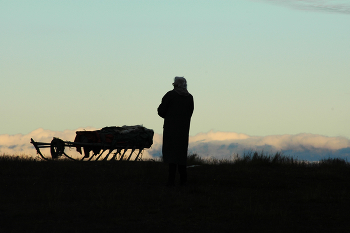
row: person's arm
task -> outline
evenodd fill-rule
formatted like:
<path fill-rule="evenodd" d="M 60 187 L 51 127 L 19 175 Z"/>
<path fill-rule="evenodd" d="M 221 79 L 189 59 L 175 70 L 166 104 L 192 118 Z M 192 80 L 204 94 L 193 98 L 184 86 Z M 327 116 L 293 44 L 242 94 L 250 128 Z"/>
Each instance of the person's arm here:
<path fill-rule="evenodd" d="M 167 92 L 167 95 L 166 93 L 162 99 L 162 101 L 157 110 L 158 111 L 158 115 L 163 118 L 165 118 L 165 116 L 166 116 L 169 104 L 169 95 Z"/>

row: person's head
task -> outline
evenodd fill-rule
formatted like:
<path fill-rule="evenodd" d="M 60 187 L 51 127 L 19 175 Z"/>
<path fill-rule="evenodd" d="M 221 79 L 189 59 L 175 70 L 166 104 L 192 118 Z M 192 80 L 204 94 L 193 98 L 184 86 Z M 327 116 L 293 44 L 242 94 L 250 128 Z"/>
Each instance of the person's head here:
<path fill-rule="evenodd" d="M 183 77 L 176 76 L 174 79 L 174 81 L 173 86 L 176 87 L 183 88 L 187 89 L 187 82 L 185 78 Z"/>

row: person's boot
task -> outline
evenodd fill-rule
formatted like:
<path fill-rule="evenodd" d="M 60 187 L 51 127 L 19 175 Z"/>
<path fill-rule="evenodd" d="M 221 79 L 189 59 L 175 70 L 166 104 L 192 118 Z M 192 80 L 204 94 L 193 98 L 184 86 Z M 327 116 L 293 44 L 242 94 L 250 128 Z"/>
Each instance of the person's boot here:
<path fill-rule="evenodd" d="M 180 184 L 181 186 L 185 186 L 187 183 L 187 174 L 186 165 L 179 165 L 180 180 Z"/>
<path fill-rule="evenodd" d="M 175 182 L 176 168 L 176 164 L 169 164 L 169 172 L 168 181 L 166 185 L 166 186 L 170 187 L 168 186 L 175 186 Z"/>

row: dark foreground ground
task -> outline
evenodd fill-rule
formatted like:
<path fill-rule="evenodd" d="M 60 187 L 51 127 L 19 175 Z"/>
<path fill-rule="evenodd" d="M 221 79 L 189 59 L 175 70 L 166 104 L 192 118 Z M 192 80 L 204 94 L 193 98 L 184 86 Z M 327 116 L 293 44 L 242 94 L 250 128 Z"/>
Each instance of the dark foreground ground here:
<path fill-rule="evenodd" d="M 337 160 L 329 160 L 317 165 L 298 164 L 294 162 L 283 162 L 256 160 L 244 160 L 234 163 L 215 161 L 209 164 L 188 168 L 189 181 L 186 187 L 165 187 L 167 168 L 163 163 L 150 161 L 136 162 L 110 162 L 38 161 L 18 159 L 4 156 L 0 158 L 0 232 L 181 232 L 350 232 L 350 169 L 347 163 Z"/>

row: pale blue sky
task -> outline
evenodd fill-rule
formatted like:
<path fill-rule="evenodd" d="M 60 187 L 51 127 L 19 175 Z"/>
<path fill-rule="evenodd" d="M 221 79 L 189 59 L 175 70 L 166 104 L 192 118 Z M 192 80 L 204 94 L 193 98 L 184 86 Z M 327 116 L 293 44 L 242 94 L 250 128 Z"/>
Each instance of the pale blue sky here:
<path fill-rule="evenodd" d="M 0 106 L 1 110 L 0 134 L 26 134 L 38 128 L 60 131 L 90 126 L 100 128 L 107 126 L 141 124 L 162 134 L 162 119 L 158 117 L 156 110 L 164 94 L 172 88 L 171 84 L 175 76 L 184 76 L 188 81 L 188 88 L 195 98 L 195 110 L 192 120 L 190 135 L 212 130 L 235 132 L 258 136 L 306 133 L 350 137 L 350 14 L 346 11 L 314 9 L 289 4 L 287 0 L 282 4 L 273 4 L 277 1 L 239 0 L 227 1 L 15 1 L 0 1 Z M 345 7 L 350 7 L 350 1 L 342 1 Z M 329 2 L 334 5 L 336 1 L 320 1 Z M 299 1 L 304 4 L 311 1 Z"/>

